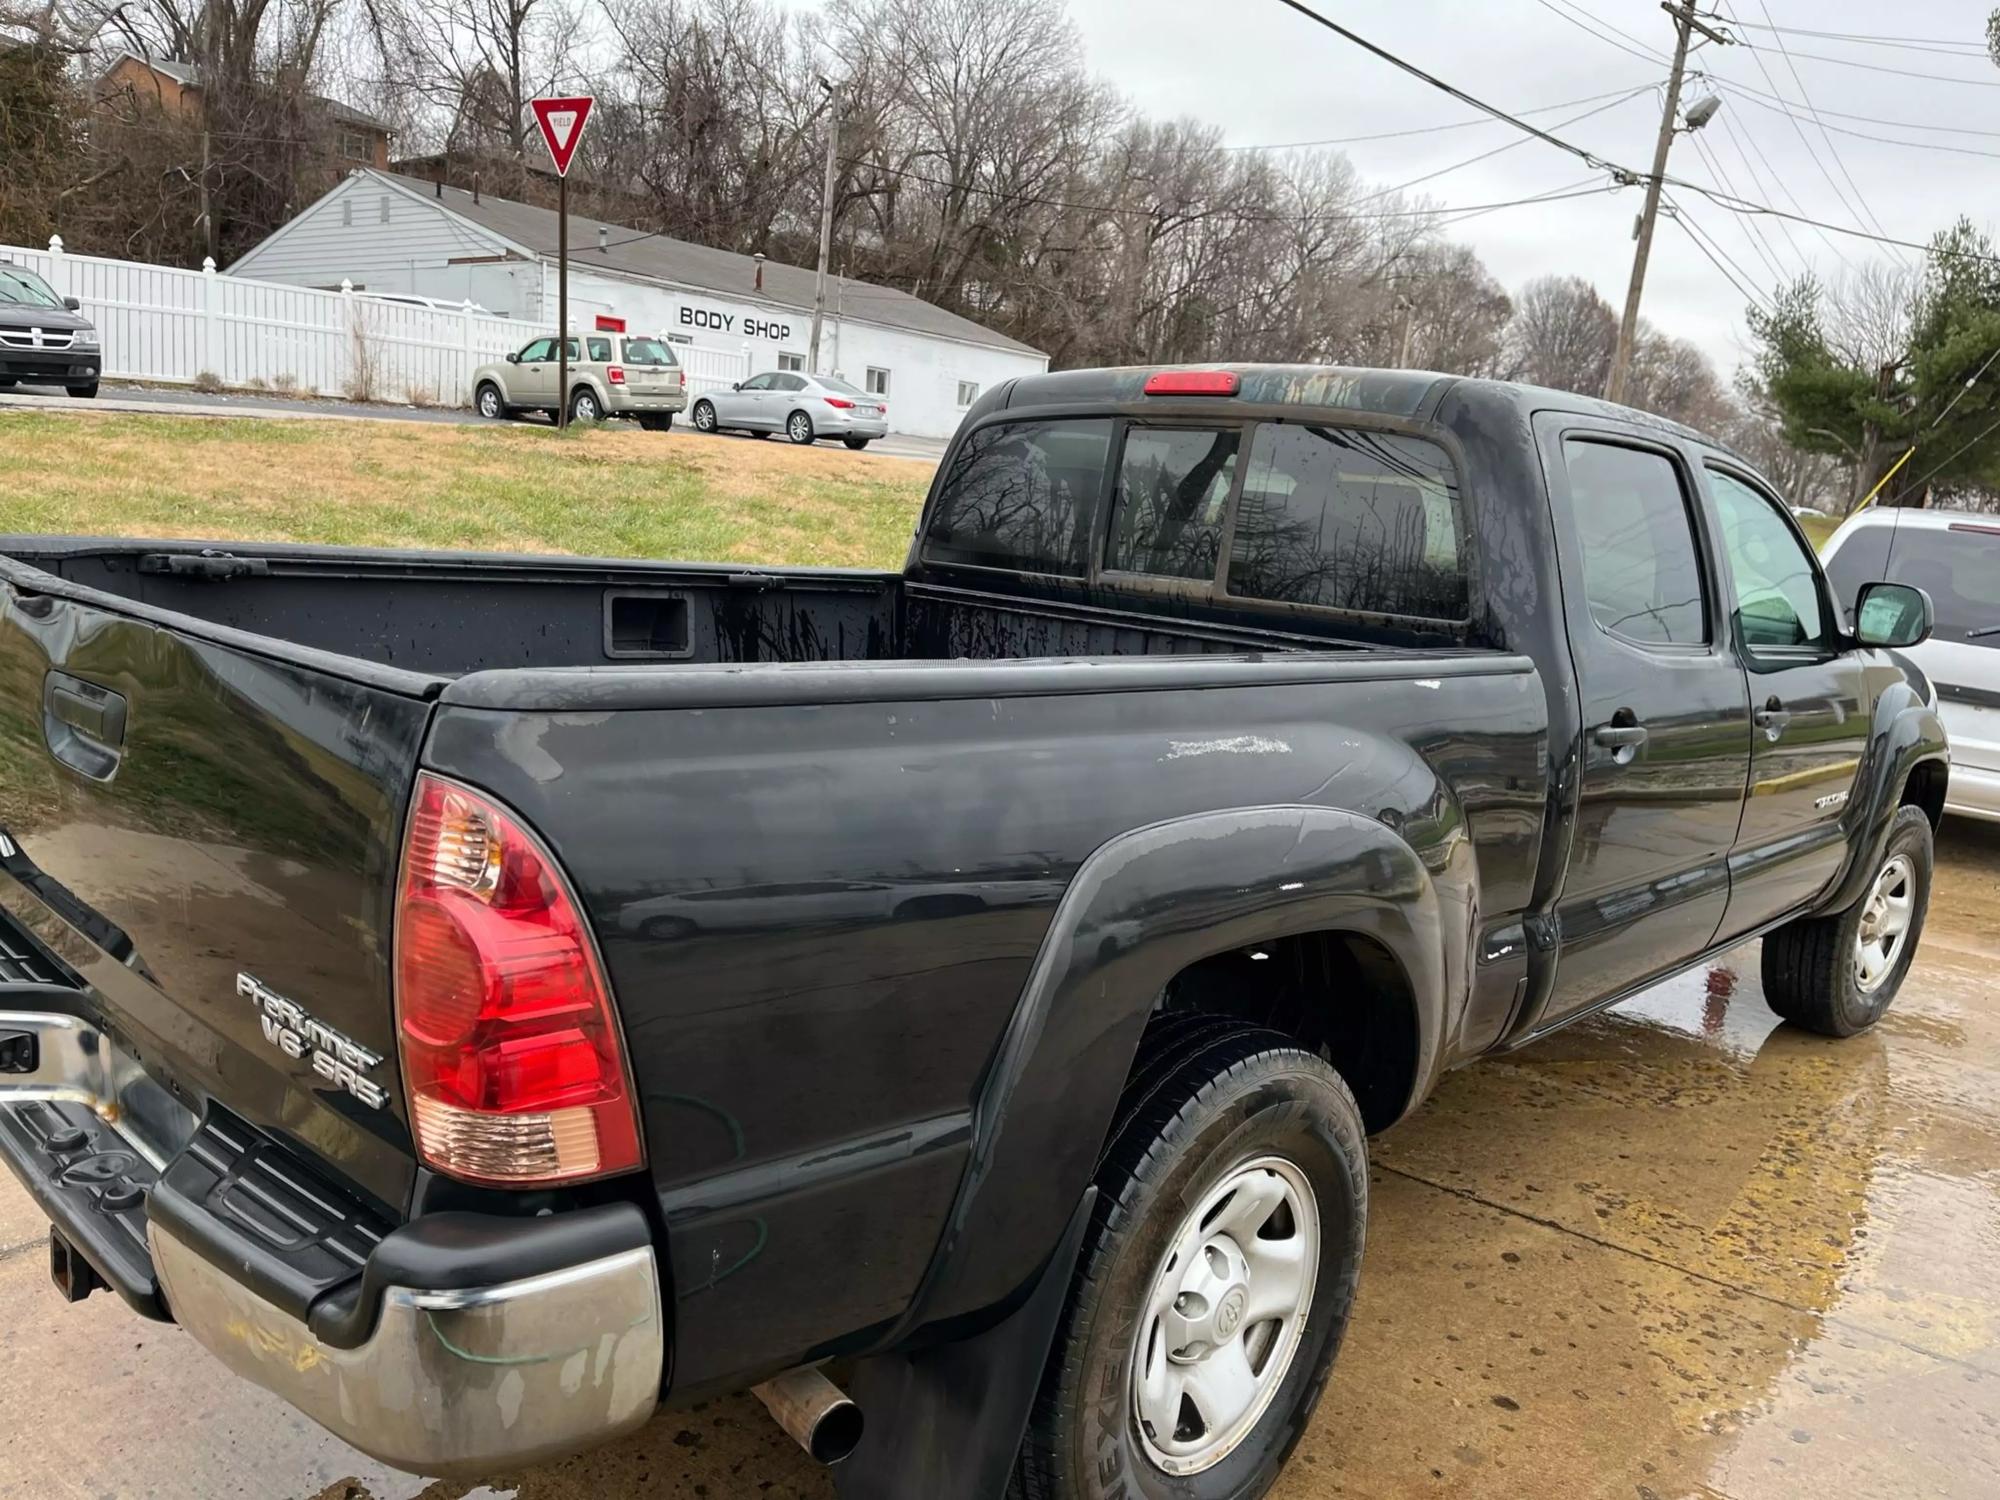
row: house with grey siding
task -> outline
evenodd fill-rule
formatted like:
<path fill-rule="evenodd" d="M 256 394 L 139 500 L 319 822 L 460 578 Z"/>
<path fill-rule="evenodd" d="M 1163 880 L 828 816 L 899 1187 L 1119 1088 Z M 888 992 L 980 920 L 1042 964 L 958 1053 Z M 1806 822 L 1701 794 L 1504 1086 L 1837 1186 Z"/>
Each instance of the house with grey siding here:
<path fill-rule="evenodd" d="M 522 321 L 522 342 L 553 329 L 557 304 L 558 215 L 551 210 L 373 169 L 353 173 L 228 268 L 233 275 L 324 288 L 413 294 L 464 303 Z M 612 327 L 667 336 L 682 346 L 740 355 L 748 372 L 806 366 L 814 295 L 815 271 L 570 215 L 570 317 L 573 330 Z M 973 399 L 994 383 L 1047 369 L 1045 353 L 897 289 L 831 276 L 820 366 L 885 399 L 893 430 L 920 436 L 948 437 Z"/>

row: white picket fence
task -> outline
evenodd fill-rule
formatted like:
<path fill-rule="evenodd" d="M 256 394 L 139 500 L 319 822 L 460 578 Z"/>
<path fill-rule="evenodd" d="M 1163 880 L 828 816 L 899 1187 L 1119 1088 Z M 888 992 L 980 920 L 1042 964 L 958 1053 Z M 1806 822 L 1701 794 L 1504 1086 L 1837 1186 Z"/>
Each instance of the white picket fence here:
<path fill-rule="evenodd" d="M 382 301 L 347 288 L 329 291 L 224 275 L 207 259 L 200 271 L 68 253 L 57 236 L 45 250 L 0 245 L 0 257 L 34 270 L 63 295 L 77 297 L 100 333 L 106 378 L 180 384 L 210 378 L 229 388 L 260 387 L 334 397 L 466 406 L 475 369 L 524 344 L 537 330 L 524 322 L 465 309 L 440 309 Z M 749 352 L 676 345 L 693 393 L 726 385 L 749 374 Z"/>

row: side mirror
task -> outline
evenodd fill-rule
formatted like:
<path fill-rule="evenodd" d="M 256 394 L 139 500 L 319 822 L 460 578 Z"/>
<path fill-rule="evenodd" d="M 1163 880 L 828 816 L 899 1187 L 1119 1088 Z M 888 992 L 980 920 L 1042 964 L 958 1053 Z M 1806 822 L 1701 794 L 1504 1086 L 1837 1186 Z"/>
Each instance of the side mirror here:
<path fill-rule="evenodd" d="M 81 307 L 80 300 L 73 296 L 65 296 L 62 300 L 64 308 L 71 312 L 79 312 Z"/>
<path fill-rule="evenodd" d="M 506 362 L 510 364 L 518 364 L 520 357 L 518 352 L 514 351 L 510 351 L 505 356 Z"/>
<path fill-rule="evenodd" d="M 1934 628 L 1934 607 L 1926 591 L 1914 586 L 1889 582 L 1875 582 L 1865 585 L 1859 592 L 1856 608 L 1856 638 L 1864 646 L 1898 648 L 1914 646 L 1929 638 Z"/>
<path fill-rule="evenodd" d="M 742 382 L 736 382 L 731 384 L 730 388 L 733 392 L 742 390 Z"/>

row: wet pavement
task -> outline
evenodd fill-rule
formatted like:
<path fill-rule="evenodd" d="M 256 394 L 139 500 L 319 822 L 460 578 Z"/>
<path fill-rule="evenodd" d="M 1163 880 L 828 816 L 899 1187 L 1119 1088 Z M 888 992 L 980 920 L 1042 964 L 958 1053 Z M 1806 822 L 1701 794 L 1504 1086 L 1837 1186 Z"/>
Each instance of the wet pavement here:
<path fill-rule="evenodd" d="M 1754 944 L 1520 1053 L 1456 1072 L 1417 1115 L 1375 1143 L 1372 1232 L 1352 1329 L 1322 1406 L 1276 1494 L 1280 1500 L 1424 1494 L 1669 1497 L 2000 1496 L 2000 825 L 1947 824 L 1929 924 L 1914 971 L 1887 1020 L 1868 1036 L 1837 1043 L 1780 1028 L 1762 1000 Z M 592 1455 L 475 1485 L 429 1483 L 384 1471 L 224 1372 L 175 1330 L 137 1321 L 107 1296 L 65 1309 L 46 1286 L 40 1218 L 8 1179 L 0 1188 L 0 1497 L 281 1497 L 568 1500 L 624 1496 L 830 1500 L 832 1487 L 746 1396 L 661 1416 L 637 1437 Z"/>

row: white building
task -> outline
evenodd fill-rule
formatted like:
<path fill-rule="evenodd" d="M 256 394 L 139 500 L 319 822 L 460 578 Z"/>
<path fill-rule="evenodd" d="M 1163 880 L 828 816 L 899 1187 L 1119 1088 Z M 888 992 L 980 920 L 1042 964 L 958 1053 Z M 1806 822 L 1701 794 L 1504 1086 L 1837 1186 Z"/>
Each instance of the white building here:
<path fill-rule="evenodd" d="M 557 307 L 558 218 L 554 211 L 371 169 L 359 169 L 228 268 L 234 275 L 315 287 L 410 293 L 478 306 L 523 322 L 523 340 L 553 328 Z M 806 368 L 815 272 L 570 215 L 570 316 L 573 329 L 614 326 L 673 338 L 697 387 L 710 371 L 738 377 L 763 370 Z M 885 398 L 893 431 L 946 438 L 976 395 L 994 383 L 1047 369 L 1046 354 L 898 290 L 830 276 L 821 366 Z"/>

